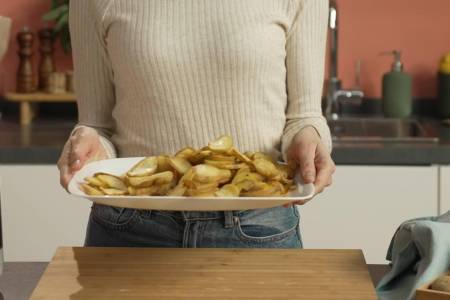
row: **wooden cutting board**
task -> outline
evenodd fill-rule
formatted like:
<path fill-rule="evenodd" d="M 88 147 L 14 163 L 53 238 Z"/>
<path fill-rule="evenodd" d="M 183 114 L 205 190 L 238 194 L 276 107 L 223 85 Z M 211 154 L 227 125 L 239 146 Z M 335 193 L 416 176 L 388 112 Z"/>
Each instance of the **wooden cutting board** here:
<path fill-rule="evenodd" d="M 362 252 L 358 250 L 291 250 L 269 249 L 177 249 L 143 248 L 59 248 L 33 293 L 30 299 L 159 299 L 300 299 L 317 300 L 343 299 L 348 300 L 377 299 Z"/>

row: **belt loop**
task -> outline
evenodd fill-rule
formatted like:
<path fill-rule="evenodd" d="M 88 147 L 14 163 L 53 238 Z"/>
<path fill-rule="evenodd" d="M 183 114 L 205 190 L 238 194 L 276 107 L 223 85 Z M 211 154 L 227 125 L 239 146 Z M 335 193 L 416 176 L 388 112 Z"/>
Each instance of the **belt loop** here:
<path fill-rule="evenodd" d="M 233 211 L 224 211 L 224 227 L 227 229 L 233 228 L 234 226 L 234 222 Z"/>
<path fill-rule="evenodd" d="M 187 211 L 182 211 L 181 213 L 183 218 L 185 222 L 189 219 L 189 212 Z"/>
<path fill-rule="evenodd" d="M 141 216 L 142 214 L 145 218 L 146 217 L 150 218 L 152 214 L 152 210 L 140 210 Z"/>

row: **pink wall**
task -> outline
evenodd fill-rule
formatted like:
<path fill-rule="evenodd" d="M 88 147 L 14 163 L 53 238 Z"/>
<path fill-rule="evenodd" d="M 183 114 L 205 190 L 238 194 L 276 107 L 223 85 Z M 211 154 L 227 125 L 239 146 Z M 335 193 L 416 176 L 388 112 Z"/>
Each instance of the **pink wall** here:
<path fill-rule="evenodd" d="M 414 76 L 414 96 L 419 97 L 435 97 L 435 76 L 439 60 L 443 54 L 450 51 L 450 0 L 338 0 L 341 15 L 340 48 L 339 60 L 340 66 L 339 72 L 345 87 L 351 87 L 354 82 L 354 64 L 357 59 L 361 59 L 363 64 L 362 81 L 364 91 L 368 97 L 380 97 L 381 91 L 381 75 L 390 68 L 391 61 L 390 57 L 381 57 L 377 55 L 382 51 L 396 49 L 402 50 L 406 70 Z M 20 0 L 6 1 L 0 3 L 0 15 L 5 15 L 13 18 L 13 33 L 11 37 L 11 46 L 4 60 L 0 65 L 1 73 L 14 74 L 17 67 L 17 48 L 15 40 L 15 33 L 24 26 L 28 26 L 35 31 L 44 25 L 40 16 L 48 9 L 50 1 L 40 0 Z M 57 42 L 56 60 L 58 69 L 62 70 L 71 68 L 71 61 L 69 56 L 63 54 Z M 7 91 L 15 88 L 15 76 L 8 76 L 4 80 Z M 35 55 L 36 65 L 38 55 Z"/>
<path fill-rule="evenodd" d="M 10 46 L 6 55 L 0 65 L 0 94 L 4 91 L 10 91 L 15 89 L 15 76 L 18 63 L 16 33 L 26 26 L 35 32 L 44 26 L 44 22 L 41 20 L 41 16 L 46 12 L 47 12 L 50 6 L 50 0 L 1 0 L 0 5 L 0 15 L 9 17 L 13 19 L 12 30 L 10 40 Z M 56 48 L 55 56 L 56 68 L 61 71 L 71 69 L 72 65 L 70 55 L 65 55 L 61 48 L 58 40 L 55 44 Z M 36 71 L 39 59 L 38 44 L 38 40 L 36 36 L 34 44 L 35 53 L 33 58 Z"/>
<path fill-rule="evenodd" d="M 390 68 L 391 58 L 378 56 L 381 51 L 397 49 L 402 51 L 406 70 L 413 75 L 414 89 L 414 97 L 434 97 L 436 93 L 436 74 L 439 61 L 444 54 L 450 52 L 450 0 L 337 0 L 341 15 L 340 53 L 339 58 L 340 68 L 339 72 L 345 87 L 351 87 L 354 82 L 354 65 L 357 59 L 362 59 L 362 81 L 363 89 L 368 97 L 381 97 L 381 82 L 382 74 Z"/>

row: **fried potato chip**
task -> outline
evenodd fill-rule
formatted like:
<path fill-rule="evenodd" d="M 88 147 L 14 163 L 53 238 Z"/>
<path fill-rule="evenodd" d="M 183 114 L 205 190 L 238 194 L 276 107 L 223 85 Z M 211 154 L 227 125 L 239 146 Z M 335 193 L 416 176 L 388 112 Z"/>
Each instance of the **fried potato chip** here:
<path fill-rule="evenodd" d="M 273 163 L 272 162 L 265 159 L 260 158 L 253 160 L 253 164 L 257 172 L 262 175 L 268 178 L 273 178 L 280 175 L 280 173 Z"/>
<path fill-rule="evenodd" d="M 199 151 L 199 155 L 200 155 L 206 158 L 207 157 L 208 157 L 214 153 L 215 152 L 210 151 L 212 150 L 205 149 L 203 149 Z"/>
<path fill-rule="evenodd" d="M 149 196 L 157 194 L 160 188 L 161 187 L 154 185 L 156 186 L 152 186 L 143 188 L 136 188 L 135 191 L 134 190 L 136 196 Z"/>
<path fill-rule="evenodd" d="M 103 187 L 107 187 L 107 184 L 106 184 L 97 178 L 95 177 L 87 177 L 83 179 L 87 182 L 87 183 L 93 187 L 98 187 L 96 188 Z"/>
<path fill-rule="evenodd" d="M 246 151 L 245 153 L 244 151 L 244 155 L 249 158 L 252 159 L 253 159 L 253 155 L 256 153 L 252 151 Z"/>
<path fill-rule="evenodd" d="M 216 196 L 221 197 L 238 197 L 240 193 L 241 189 L 237 186 L 233 184 L 227 184 L 223 186 L 215 193 Z"/>
<path fill-rule="evenodd" d="M 232 180 L 233 185 L 234 184 L 240 181 L 244 180 L 245 177 L 251 172 L 249 167 L 245 168 L 242 168 L 237 171 Z"/>
<path fill-rule="evenodd" d="M 279 182 L 285 185 L 289 186 L 293 185 L 294 181 L 293 179 L 287 179 L 283 177 L 282 177 Z"/>
<path fill-rule="evenodd" d="M 252 161 L 247 155 L 243 154 L 237 149 L 233 147 L 230 152 L 231 154 L 232 155 L 236 157 L 239 160 L 248 164 L 252 162 Z"/>
<path fill-rule="evenodd" d="M 274 189 L 274 193 L 277 195 L 279 195 L 287 193 L 288 190 L 286 190 L 283 184 L 278 181 L 269 181 L 268 184 L 272 186 Z"/>
<path fill-rule="evenodd" d="M 136 176 L 146 176 L 151 175 L 157 171 L 158 165 L 158 158 L 154 156 L 150 156 L 152 157 L 147 157 L 139 162 L 134 166 L 127 172 L 127 175 L 131 177 Z"/>
<path fill-rule="evenodd" d="M 233 156 L 226 155 L 217 153 L 212 153 L 209 157 L 208 155 L 208 160 L 224 162 L 234 163 L 236 160 L 237 159 Z"/>
<path fill-rule="evenodd" d="M 245 180 L 250 180 L 256 182 L 260 182 L 264 181 L 264 177 L 260 174 L 255 172 L 245 172 L 245 171 L 235 175 L 232 182 L 233 183 L 235 184 Z"/>
<path fill-rule="evenodd" d="M 276 167 L 281 175 L 281 178 L 286 179 L 291 179 L 293 178 L 295 173 L 295 169 L 293 169 L 289 166 L 285 164 L 276 164 Z"/>
<path fill-rule="evenodd" d="M 229 182 L 231 180 L 232 174 L 233 174 L 231 170 L 223 169 L 221 169 L 220 172 L 221 172 L 220 177 L 219 181 L 218 179 L 219 184 L 223 184 Z"/>
<path fill-rule="evenodd" d="M 240 188 L 241 191 L 249 191 L 255 188 L 257 181 L 251 180 L 252 179 L 247 179 L 242 181 L 241 181 L 235 184 L 236 186 Z"/>
<path fill-rule="evenodd" d="M 88 184 L 85 183 L 80 185 L 83 190 L 87 195 L 96 196 L 104 195 L 104 194 L 101 190 L 91 186 Z"/>
<path fill-rule="evenodd" d="M 158 189 L 156 193 L 154 194 L 159 195 L 166 195 L 173 186 L 173 184 L 171 183 L 168 183 L 158 186 Z"/>
<path fill-rule="evenodd" d="M 168 171 L 174 171 L 169 162 L 169 158 L 168 156 L 160 155 L 161 156 L 157 156 L 157 171 L 158 173 Z"/>
<path fill-rule="evenodd" d="M 207 150 L 201 149 L 202 150 L 198 150 L 189 160 L 192 164 L 199 164 L 203 163 L 203 160 L 211 155 L 212 155 L 213 152 L 211 150 Z"/>
<path fill-rule="evenodd" d="M 195 175 L 195 173 L 194 168 L 190 168 L 181 178 L 179 182 L 183 182 L 187 180 L 193 180 Z"/>
<path fill-rule="evenodd" d="M 128 192 L 126 191 L 125 191 L 113 188 L 106 188 L 100 187 L 100 189 L 104 194 L 108 195 L 119 196 L 124 195 Z"/>
<path fill-rule="evenodd" d="M 269 186 L 266 182 L 260 181 L 254 181 L 254 186 L 248 191 L 256 191 L 261 190 L 268 187 Z"/>
<path fill-rule="evenodd" d="M 204 164 L 200 164 L 193 167 L 194 175 L 194 180 L 202 183 L 206 183 L 214 181 L 217 181 L 222 178 L 225 177 L 224 174 L 219 168 L 210 165 Z M 230 175 L 231 177 L 231 172 Z"/>
<path fill-rule="evenodd" d="M 214 141 L 210 142 L 208 146 L 210 150 L 215 151 L 213 152 L 225 153 L 229 151 L 233 146 L 233 142 L 231 137 L 226 135 L 220 137 Z"/>
<path fill-rule="evenodd" d="M 170 157 L 168 161 L 171 167 L 173 167 L 177 172 L 181 174 L 185 174 L 192 166 L 189 162 L 189 161 L 181 157 Z"/>
<path fill-rule="evenodd" d="M 270 196 L 275 194 L 276 190 L 274 187 L 266 183 L 262 182 L 258 183 L 256 183 L 256 184 L 253 188 L 248 191 L 242 192 L 241 195 L 245 197 L 255 197 Z"/>
<path fill-rule="evenodd" d="M 160 185 L 164 184 L 169 183 L 173 180 L 174 175 L 173 172 L 169 171 L 164 171 L 166 172 L 157 173 L 149 176 L 135 177 L 129 177 L 128 180 L 129 184 L 133 186 L 134 187 L 149 187 L 154 184 Z"/>
<path fill-rule="evenodd" d="M 167 193 L 168 196 L 183 196 L 185 193 L 187 189 L 182 182 L 179 182 L 174 188 L 170 189 Z"/>
<path fill-rule="evenodd" d="M 259 152 L 255 152 L 252 157 L 253 160 L 262 159 L 269 161 L 273 163 L 274 163 L 274 161 L 272 157 L 272 156 L 269 155 L 265 153 Z"/>
<path fill-rule="evenodd" d="M 240 163 L 238 164 L 230 165 L 225 169 L 236 170 L 242 169 L 244 168 L 248 168 L 248 165 L 245 163 Z"/>
<path fill-rule="evenodd" d="M 188 189 L 186 190 L 186 194 L 187 196 L 204 197 L 213 197 L 218 190 L 218 187 L 207 190 L 203 190 L 201 191 L 194 189 Z"/>
<path fill-rule="evenodd" d="M 98 173 L 94 174 L 94 177 L 104 183 L 105 186 L 109 188 L 120 190 L 125 192 L 127 191 L 127 187 L 121 178 L 117 177 L 117 176 L 105 173 Z"/>
<path fill-rule="evenodd" d="M 227 161 L 219 161 L 215 160 L 205 159 L 204 161 L 204 165 L 205 164 L 217 167 L 218 168 L 232 170 L 237 170 L 246 167 L 247 165 L 243 163 L 239 163 L 239 164 Z"/>
<path fill-rule="evenodd" d="M 132 187 L 133 186 L 128 186 L 128 189 L 127 190 L 129 195 L 133 196 L 136 195 L 136 188 Z"/>
<path fill-rule="evenodd" d="M 175 157 L 179 157 L 183 158 L 187 160 L 191 160 L 189 159 L 194 156 L 194 155 L 197 151 L 191 147 L 187 147 L 182 149 L 175 154 Z"/>
<path fill-rule="evenodd" d="M 184 185 L 188 188 L 192 189 L 207 190 L 214 188 L 218 186 L 218 182 L 212 182 L 204 183 L 198 182 L 191 180 L 185 180 L 184 183 Z"/>

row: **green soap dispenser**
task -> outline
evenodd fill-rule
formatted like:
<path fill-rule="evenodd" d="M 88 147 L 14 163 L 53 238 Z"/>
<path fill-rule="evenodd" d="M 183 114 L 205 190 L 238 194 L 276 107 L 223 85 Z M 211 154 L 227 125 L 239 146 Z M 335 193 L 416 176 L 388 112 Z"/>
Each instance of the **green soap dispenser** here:
<path fill-rule="evenodd" d="M 401 51 L 393 51 L 382 53 L 382 55 L 393 55 L 395 60 L 392 66 L 392 70 L 383 76 L 382 91 L 383 111 L 385 116 L 389 118 L 405 118 L 411 115 L 412 109 L 412 80 L 411 76 L 403 71 L 403 64 L 401 61 Z"/>

